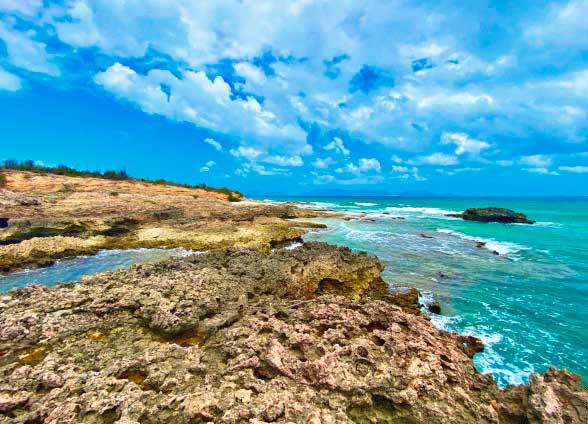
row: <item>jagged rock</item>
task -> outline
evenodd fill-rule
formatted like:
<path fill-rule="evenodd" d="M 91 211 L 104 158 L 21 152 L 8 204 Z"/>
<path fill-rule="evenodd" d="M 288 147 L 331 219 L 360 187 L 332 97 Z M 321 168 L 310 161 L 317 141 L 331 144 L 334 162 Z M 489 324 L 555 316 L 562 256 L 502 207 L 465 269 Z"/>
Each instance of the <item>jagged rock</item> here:
<path fill-rule="evenodd" d="M 413 288 L 404 289 L 400 289 L 386 295 L 386 298 L 389 302 L 399 306 L 409 313 L 417 315 L 421 315 L 421 306 L 419 300 L 419 293 L 417 289 L 413 287 Z"/>
<path fill-rule="evenodd" d="M 537 221 L 529 220 L 525 214 L 516 212 L 508 209 L 492 207 L 486 208 L 470 208 L 460 214 L 449 214 L 446 216 L 457 217 L 467 220 L 482 222 L 516 223 L 533 224 Z"/>
<path fill-rule="evenodd" d="M 441 314 L 441 306 L 439 301 L 432 301 L 427 307 L 430 312 L 437 314 Z"/>
<path fill-rule="evenodd" d="M 52 288 L 33 286 L 11 291 L 3 296 L 0 317 L 0 422 L 177 423 L 209 422 L 346 423 L 405 422 L 457 423 L 586 422 L 587 396 L 577 377 L 551 370 L 544 376 L 531 377 L 530 385 L 499 391 L 491 376 L 479 374 L 470 358 L 483 347 L 478 339 L 438 330 L 428 321 L 393 304 L 380 275 L 383 266 L 376 258 L 320 243 L 307 243 L 297 249 L 264 252 L 254 249 L 232 248 L 154 264 L 135 265 L 131 270 L 94 275 L 77 284 L 62 284 Z"/>

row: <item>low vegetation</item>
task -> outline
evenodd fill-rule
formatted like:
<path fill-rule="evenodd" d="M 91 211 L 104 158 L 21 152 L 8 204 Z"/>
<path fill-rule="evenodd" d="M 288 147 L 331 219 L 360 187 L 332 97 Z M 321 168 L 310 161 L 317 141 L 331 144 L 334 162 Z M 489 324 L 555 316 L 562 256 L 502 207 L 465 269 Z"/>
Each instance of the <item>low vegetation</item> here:
<path fill-rule="evenodd" d="M 143 182 L 160 185 L 168 185 L 189 188 L 195 188 L 207 191 L 226 195 L 228 200 L 232 202 L 237 202 L 243 200 L 243 193 L 226 188 L 220 188 L 210 187 L 205 184 L 192 185 L 172 182 L 162 179 L 152 180 L 130 177 L 125 170 L 89 171 L 80 171 L 69 167 L 65 165 L 59 165 L 55 167 L 43 166 L 36 164 L 33 160 L 28 160 L 20 162 L 13 160 L 7 160 L 0 168 L 0 187 L 4 186 L 6 182 L 5 176 L 1 172 L 2 169 L 24 171 L 40 174 L 50 174 L 86 178 L 100 178 L 112 180 L 123 180 Z"/>

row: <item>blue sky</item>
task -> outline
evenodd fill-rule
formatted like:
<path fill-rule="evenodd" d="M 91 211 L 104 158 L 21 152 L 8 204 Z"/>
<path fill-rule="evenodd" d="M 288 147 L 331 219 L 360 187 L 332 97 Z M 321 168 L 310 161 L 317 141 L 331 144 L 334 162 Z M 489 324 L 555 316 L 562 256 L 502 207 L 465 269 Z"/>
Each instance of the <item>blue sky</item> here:
<path fill-rule="evenodd" d="M 131 175 L 234 187 L 252 195 L 275 194 L 360 194 L 434 193 L 468 195 L 588 195 L 588 12 L 588 0 L 550 1 L 401 1 L 293 0 L 288 2 L 259 0 L 190 1 L 186 0 L 0 0 L 0 159 L 33 159 L 49 165 L 64 164 L 83 169 L 125 168 Z"/>

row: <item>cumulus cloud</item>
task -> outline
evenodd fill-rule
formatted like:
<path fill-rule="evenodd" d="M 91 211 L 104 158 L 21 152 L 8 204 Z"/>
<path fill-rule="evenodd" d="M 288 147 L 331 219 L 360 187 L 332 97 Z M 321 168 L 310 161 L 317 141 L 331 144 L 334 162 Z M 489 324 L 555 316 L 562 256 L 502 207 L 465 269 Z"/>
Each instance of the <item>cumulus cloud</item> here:
<path fill-rule="evenodd" d="M 285 156 L 275 155 L 273 156 L 268 156 L 262 159 L 264 162 L 281 166 L 293 166 L 295 167 L 302 166 L 304 163 L 300 156 L 291 156 L 289 157 Z"/>
<path fill-rule="evenodd" d="M 559 173 L 555 171 L 550 170 L 544 167 L 537 167 L 535 168 L 525 168 L 524 170 L 528 172 L 533 173 L 544 175 L 551 175 L 555 176 L 559 175 Z"/>
<path fill-rule="evenodd" d="M 263 152 L 261 150 L 251 147 L 241 146 L 236 149 L 231 149 L 230 152 L 233 156 L 241 158 L 245 158 L 249 160 L 254 160 L 260 156 Z"/>
<path fill-rule="evenodd" d="M 561 171 L 575 173 L 588 173 L 588 166 L 561 166 L 557 168 Z"/>
<path fill-rule="evenodd" d="M 490 144 L 484 141 L 479 140 L 472 138 L 467 134 L 463 133 L 443 133 L 441 141 L 441 144 L 455 144 L 456 146 L 455 154 L 458 155 L 469 154 L 475 156 L 479 155 L 481 151 L 490 147 Z"/>
<path fill-rule="evenodd" d="M 203 127 L 220 131 L 249 134 L 256 137 L 289 140 L 293 143 L 298 142 L 298 148 L 304 150 L 306 143 L 305 133 L 297 126 L 281 123 L 274 113 L 263 108 L 255 98 L 249 96 L 245 99 L 233 98 L 230 86 L 219 75 L 211 81 L 204 72 L 185 71 L 181 80 L 170 72 L 163 70 L 151 70 L 145 75 L 138 74 L 134 69 L 116 62 L 104 71 L 95 75 L 95 81 L 105 89 L 122 98 L 134 102 L 146 113 L 163 115 L 176 120 L 191 122 Z M 163 86 L 168 87 L 164 92 Z"/>
<path fill-rule="evenodd" d="M 222 150 L 222 145 L 217 141 L 212 138 L 206 138 L 202 141 L 204 141 L 204 143 L 211 145 L 215 150 L 220 151 Z"/>
<path fill-rule="evenodd" d="M 325 157 L 327 158 L 318 158 L 312 163 L 313 167 L 320 169 L 325 169 L 336 163 L 337 162 L 330 157 Z"/>
<path fill-rule="evenodd" d="M 241 62 L 233 65 L 235 72 L 239 75 L 256 84 L 262 84 L 266 81 L 266 77 L 261 69 L 247 62 Z"/>
<path fill-rule="evenodd" d="M 373 171 L 378 173 L 381 172 L 381 167 L 380 163 L 377 159 L 373 158 L 363 158 L 359 159 L 359 170 L 362 172 L 366 172 Z"/>
<path fill-rule="evenodd" d="M 216 164 L 216 162 L 211 160 L 207 162 L 206 163 L 206 164 L 200 168 L 200 172 L 202 173 L 205 172 L 209 172 L 211 168 L 215 166 Z"/>
<path fill-rule="evenodd" d="M 0 39 L 5 43 L 7 52 L 8 60 L 15 66 L 33 72 L 47 74 L 51 76 L 58 76 L 60 72 L 58 67 L 50 61 L 50 57 L 46 50 L 46 44 L 42 42 L 34 40 L 35 33 L 32 31 L 25 32 L 19 31 L 0 21 Z"/>
<path fill-rule="evenodd" d="M 553 163 L 553 159 L 549 156 L 545 155 L 531 155 L 527 156 L 520 157 L 520 163 L 526 165 L 532 166 L 540 169 L 549 166 Z"/>
<path fill-rule="evenodd" d="M 30 16 L 34 15 L 42 8 L 43 4 L 43 0 L 0 0 L 0 11 L 7 12 L 15 12 L 26 16 Z"/>
<path fill-rule="evenodd" d="M 18 91 L 21 87 L 21 81 L 19 77 L 0 68 L 0 90 L 13 91 Z"/>
<path fill-rule="evenodd" d="M 417 159 L 413 161 L 409 161 L 410 164 L 415 164 L 446 166 L 456 165 L 460 162 L 456 156 L 440 153 L 433 153 L 426 156 L 421 156 L 417 158 Z"/>
<path fill-rule="evenodd" d="M 346 148 L 345 147 L 342 140 L 338 137 L 334 137 L 332 141 L 326 145 L 325 144 L 324 149 L 328 151 L 333 150 L 346 156 L 350 155 L 350 151 Z"/>
<path fill-rule="evenodd" d="M 407 167 L 410 171 L 396 174 L 413 178 L 412 167 L 423 165 L 468 167 L 486 153 L 499 166 L 511 166 L 513 161 L 531 169 L 550 169 L 553 163 L 531 158 L 536 151 L 575 151 L 588 137 L 586 117 L 588 81 L 585 61 L 578 53 L 588 42 L 583 19 L 588 11 L 588 0 L 567 0 L 545 7 L 529 1 L 524 8 L 505 5 L 489 17 L 483 7 L 462 8 L 449 4 L 395 2 L 393 6 L 379 1 L 292 0 L 285 4 L 271 0 L 197 2 L 148 0 L 140 1 L 70 0 L 62 2 L 0 0 L 0 11 L 11 15 L 0 19 L 0 37 L 6 46 L 5 64 L 12 77 L 0 73 L 0 88 L 17 90 L 21 80 L 46 76 L 32 76 L 22 70 L 53 76 L 69 77 L 68 62 L 79 63 L 80 51 L 89 56 L 77 74 L 93 74 L 96 85 L 147 112 L 227 134 L 241 143 L 230 152 L 249 167 L 238 168 L 244 173 L 283 175 L 290 166 L 310 166 L 322 170 L 336 164 L 327 158 L 311 157 L 313 145 L 341 162 L 339 167 L 354 175 L 362 172 L 359 156 L 370 156 L 387 167 L 390 162 Z M 525 36 L 513 45 L 511 27 Z M 541 140 L 550 140 L 550 149 L 536 149 Z M 222 151 L 222 145 L 208 142 L 215 150 Z M 445 153 L 437 153 L 439 139 Z M 486 48 L 491 34 L 492 49 Z"/>

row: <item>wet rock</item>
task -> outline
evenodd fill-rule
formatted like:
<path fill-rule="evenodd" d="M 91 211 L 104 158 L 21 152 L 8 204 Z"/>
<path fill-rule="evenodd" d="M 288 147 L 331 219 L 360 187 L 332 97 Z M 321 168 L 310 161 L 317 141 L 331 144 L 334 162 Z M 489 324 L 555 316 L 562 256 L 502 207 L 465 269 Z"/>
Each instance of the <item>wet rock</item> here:
<path fill-rule="evenodd" d="M 427 239 L 431 239 L 435 237 L 428 235 L 424 233 L 421 233 L 420 235 L 421 237 Z"/>
<path fill-rule="evenodd" d="M 502 208 L 490 207 L 486 208 L 470 208 L 460 214 L 449 214 L 446 216 L 457 217 L 467 220 L 481 222 L 517 223 L 533 224 L 537 221 L 529 220 L 525 214 Z"/>
<path fill-rule="evenodd" d="M 8 226 L 9 218 L 4 217 L 0 217 L 0 228 L 7 228 Z"/>
<path fill-rule="evenodd" d="M 419 315 L 421 314 L 421 306 L 419 302 L 419 293 L 417 289 L 413 287 L 405 290 L 400 290 L 390 293 L 386 295 L 385 300 L 393 304 L 401 307 L 405 311 L 412 314 Z"/>
<path fill-rule="evenodd" d="M 478 338 L 473 336 L 460 336 L 461 346 L 465 353 L 472 359 L 476 353 L 484 352 L 484 345 L 482 341 Z"/>
<path fill-rule="evenodd" d="M 432 301 L 427 307 L 430 312 L 437 314 L 441 314 L 441 305 L 439 301 Z"/>

